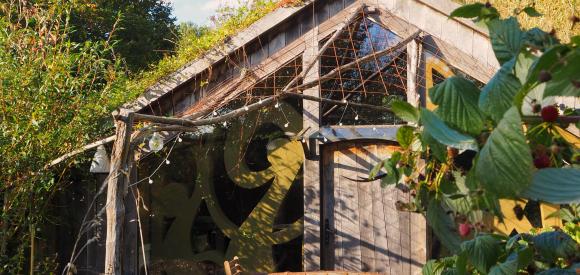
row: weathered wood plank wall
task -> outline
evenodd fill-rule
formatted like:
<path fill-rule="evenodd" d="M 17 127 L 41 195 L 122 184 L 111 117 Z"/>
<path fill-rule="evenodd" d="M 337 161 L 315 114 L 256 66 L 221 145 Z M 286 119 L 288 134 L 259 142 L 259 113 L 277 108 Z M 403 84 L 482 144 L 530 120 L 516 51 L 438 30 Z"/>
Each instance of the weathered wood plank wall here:
<path fill-rule="evenodd" d="M 394 187 L 381 188 L 378 180 L 374 182 L 358 182 L 350 179 L 368 177 L 368 171 L 379 161 L 389 157 L 396 147 L 385 144 L 350 142 L 326 145 L 323 150 L 324 169 L 323 174 L 325 210 L 324 219 L 328 219 L 332 228 L 323 232 L 329 236 L 329 244 L 325 246 L 324 255 L 333 259 L 325 259 L 325 268 L 337 270 L 375 272 L 390 274 L 420 274 L 422 265 L 426 262 L 426 224 L 420 215 L 397 211 L 396 201 L 409 201 L 410 195 Z"/>

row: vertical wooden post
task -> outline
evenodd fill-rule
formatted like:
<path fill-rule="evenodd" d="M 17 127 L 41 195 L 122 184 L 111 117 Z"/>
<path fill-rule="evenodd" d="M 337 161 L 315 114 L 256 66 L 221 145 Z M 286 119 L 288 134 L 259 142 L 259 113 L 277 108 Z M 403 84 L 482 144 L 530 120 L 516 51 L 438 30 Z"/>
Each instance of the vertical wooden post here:
<path fill-rule="evenodd" d="M 107 226 L 106 239 L 105 268 L 105 275 L 122 275 L 122 254 L 123 240 L 122 242 L 125 213 L 124 199 L 127 192 L 127 186 L 130 175 L 130 170 L 131 166 L 129 162 L 131 134 L 133 121 L 133 113 L 129 113 L 127 109 L 121 109 L 115 121 L 116 131 L 116 138 L 112 152 L 111 161 L 111 168 L 108 180 L 106 207 Z"/>
<path fill-rule="evenodd" d="M 414 275 L 422 273 L 422 265 L 426 263 L 428 251 L 427 250 L 427 225 L 425 217 L 423 215 L 416 213 L 410 213 L 410 230 L 409 234 L 410 238 L 410 258 L 419 263 L 419 265 L 411 264 L 410 267 L 410 273 Z M 411 104 L 416 107 L 420 106 L 421 102 L 417 83 L 419 67 L 421 58 L 421 49 L 422 45 L 415 40 L 411 40 L 407 45 L 407 101 Z M 416 160 L 421 163 L 421 158 Z"/>
<path fill-rule="evenodd" d="M 321 251 L 320 242 L 320 173 L 318 145 L 318 141 L 314 140 L 308 144 L 315 147 L 309 152 L 317 152 L 313 155 L 308 156 L 304 163 L 304 188 L 304 229 L 303 252 L 303 265 L 304 271 L 309 271 L 320 270 L 320 255 Z M 310 128 L 303 136 L 308 137 L 319 130 L 320 110 L 320 106 L 319 102 L 303 100 L 303 128 Z M 318 41 L 318 27 L 315 27 L 310 34 L 305 39 L 306 48 L 303 55 L 303 66 L 305 70 L 318 57 L 317 55 L 319 46 Z M 304 77 L 303 81 L 306 82 L 319 78 L 319 63 L 315 62 L 312 68 Z M 302 94 L 320 97 L 319 85 L 311 88 L 304 90 Z"/>
<path fill-rule="evenodd" d="M 407 101 L 412 105 L 416 107 L 420 106 L 420 97 L 419 93 L 417 89 L 417 75 L 420 58 L 419 48 L 420 46 L 416 40 L 411 40 L 407 45 Z"/>

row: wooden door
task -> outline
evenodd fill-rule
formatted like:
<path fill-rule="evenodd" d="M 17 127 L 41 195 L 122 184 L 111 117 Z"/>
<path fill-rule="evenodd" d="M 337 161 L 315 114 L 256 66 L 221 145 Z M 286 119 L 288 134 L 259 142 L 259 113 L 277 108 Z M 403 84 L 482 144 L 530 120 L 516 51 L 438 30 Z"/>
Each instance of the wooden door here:
<path fill-rule="evenodd" d="M 388 158 L 397 147 L 379 143 L 356 143 L 350 142 L 327 145 L 323 150 L 323 176 L 322 189 L 323 195 L 322 254 L 323 268 L 329 270 L 376 272 L 388 274 L 420 274 L 421 268 L 426 260 L 426 223 L 421 215 L 397 211 L 395 204 L 398 201 L 409 201 L 410 195 L 393 186 L 381 188 L 379 180 L 372 182 L 359 182 L 352 179 L 366 179 L 371 168 L 382 160 Z"/>

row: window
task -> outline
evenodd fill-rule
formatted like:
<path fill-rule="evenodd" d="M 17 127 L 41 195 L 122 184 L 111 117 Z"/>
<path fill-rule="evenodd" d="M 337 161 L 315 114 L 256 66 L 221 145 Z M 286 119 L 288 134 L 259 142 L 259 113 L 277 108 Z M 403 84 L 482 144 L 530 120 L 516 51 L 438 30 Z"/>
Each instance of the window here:
<path fill-rule="evenodd" d="M 320 63 L 322 76 L 337 68 L 341 71 L 330 80 L 321 84 L 321 93 L 324 98 L 374 105 L 387 106 L 395 99 L 406 100 L 406 80 L 407 60 L 405 48 L 382 56 L 377 56 L 368 61 L 358 63 L 352 68 L 341 70 L 340 67 L 353 62 L 357 62 L 361 58 L 389 48 L 400 42 L 401 38 L 388 30 L 366 18 L 362 19 L 348 26 L 343 32 L 322 55 Z M 389 124 L 402 123 L 395 116 L 387 112 L 377 114 L 376 110 L 370 111 L 366 108 L 349 106 L 339 106 L 321 103 L 321 120 L 323 125 L 358 125 Z"/>

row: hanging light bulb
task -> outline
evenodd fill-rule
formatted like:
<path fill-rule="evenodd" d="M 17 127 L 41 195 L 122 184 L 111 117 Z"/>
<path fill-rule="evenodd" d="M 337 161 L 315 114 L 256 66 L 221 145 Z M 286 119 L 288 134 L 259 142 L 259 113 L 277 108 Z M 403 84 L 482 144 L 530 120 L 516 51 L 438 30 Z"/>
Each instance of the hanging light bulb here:
<path fill-rule="evenodd" d="M 289 124 L 289 122 L 288 122 L 283 125 L 285 126 L 283 127 L 288 128 Z"/>
<path fill-rule="evenodd" d="M 249 110 L 248 106 L 244 106 L 244 110 L 247 111 Z"/>
<path fill-rule="evenodd" d="M 150 177 L 148 181 L 149 184 L 153 184 L 153 181 Z"/>
<path fill-rule="evenodd" d="M 347 103 L 347 100 L 346 99 L 342 99 L 343 104 L 344 103 Z"/>
<path fill-rule="evenodd" d="M 227 126 L 227 122 L 225 120 L 223 123 L 224 128 L 225 127 Z"/>
<path fill-rule="evenodd" d="M 182 142 L 183 141 L 181 137 L 179 135 L 177 139 L 178 142 Z"/>
<path fill-rule="evenodd" d="M 323 140 L 325 142 L 327 142 L 328 140 L 325 136 Z"/>
<path fill-rule="evenodd" d="M 262 103 L 262 99 L 260 98 L 258 102 L 258 103 Z"/>
<path fill-rule="evenodd" d="M 213 115 L 216 116 L 217 116 L 217 112 L 215 111 L 213 111 Z"/>
<path fill-rule="evenodd" d="M 168 165 L 170 164 L 170 160 L 168 159 L 164 162 Z"/>
<path fill-rule="evenodd" d="M 343 126 L 343 123 L 341 122 L 340 121 L 339 126 Z"/>
<path fill-rule="evenodd" d="M 303 136 L 302 139 L 302 143 L 306 143 L 306 140 Z"/>
<path fill-rule="evenodd" d="M 157 132 L 155 132 L 151 137 L 148 143 L 148 144 L 150 151 L 157 152 L 158 152 L 162 149 L 164 144 L 164 140 L 162 136 Z"/>
<path fill-rule="evenodd" d="M 354 119 L 357 121 L 359 120 L 359 115 L 357 114 Z"/>
<path fill-rule="evenodd" d="M 274 107 L 277 108 L 279 108 L 279 103 L 277 102 Z"/>

